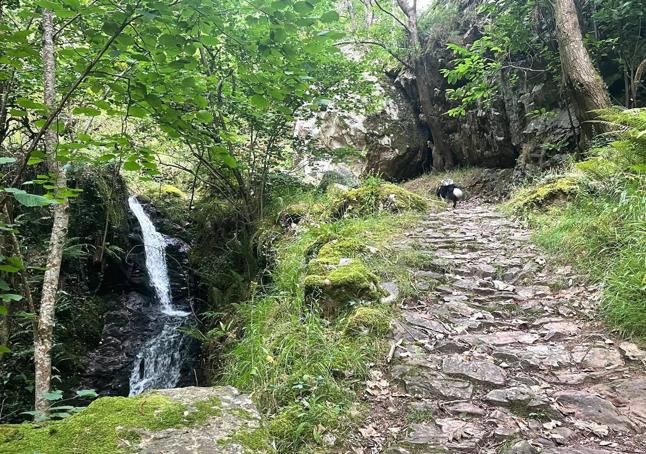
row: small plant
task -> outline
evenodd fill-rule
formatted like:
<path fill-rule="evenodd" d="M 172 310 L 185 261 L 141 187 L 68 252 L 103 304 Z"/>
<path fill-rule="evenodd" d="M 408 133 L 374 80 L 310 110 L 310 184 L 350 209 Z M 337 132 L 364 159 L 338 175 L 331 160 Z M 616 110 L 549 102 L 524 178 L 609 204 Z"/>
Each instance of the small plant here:
<path fill-rule="evenodd" d="M 86 389 L 82 390 L 77 390 L 74 396 L 69 398 L 63 399 L 63 391 L 59 390 L 50 391 L 43 396 L 46 400 L 56 404 L 49 407 L 49 411 L 47 415 L 37 411 L 33 411 L 21 412 L 24 414 L 33 416 L 36 422 L 42 422 L 55 419 L 63 419 L 79 412 L 87 407 L 68 405 L 60 405 L 60 404 L 78 399 L 93 398 L 99 397 L 93 389 Z"/>

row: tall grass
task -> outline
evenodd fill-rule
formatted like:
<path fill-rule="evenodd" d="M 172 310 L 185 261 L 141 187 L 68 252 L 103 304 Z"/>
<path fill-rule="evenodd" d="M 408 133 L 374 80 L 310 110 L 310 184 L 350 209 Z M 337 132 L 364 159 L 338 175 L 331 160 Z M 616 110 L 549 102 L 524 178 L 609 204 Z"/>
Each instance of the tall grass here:
<path fill-rule="evenodd" d="M 308 225 L 298 234 L 282 238 L 276 245 L 276 259 L 270 288 L 259 292 L 251 300 L 237 305 L 235 312 L 242 332 L 233 347 L 225 353 L 223 374 L 220 381 L 250 392 L 268 418 L 269 431 L 276 441 L 278 452 L 307 452 L 320 445 L 324 433 L 330 431 L 338 436 L 350 429 L 357 416 L 356 392 L 368 376 L 371 364 L 380 362 L 387 348 L 386 340 L 375 333 L 354 333 L 347 329 L 355 311 L 351 310 L 334 319 L 326 319 L 305 299 L 302 284 L 307 268 L 308 250 L 318 239 L 328 237 L 352 240 L 372 250 L 358 249 L 358 257 L 372 270 L 385 279 L 402 280 L 406 278 L 394 258 L 388 242 L 417 215 L 381 213 L 364 217 L 346 218 L 335 221 L 325 218 L 325 206 L 330 204 L 329 198 L 305 191 L 297 194 L 285 194 L 274 209 L 289 203 L 304 203 L 310 207 Z M 373 301 L 370 307 L 385 318 L 390 318 L 391 309 Z M 356 302 L 358 307 L 365 303 Z"/>
<path fill-rule="evenodd" d="M 616 124 L 619 131 L 616 140 L 605 146 L 590 150 L 588 159 L 576 165 L 569 174 L 579 181 L 577 194 L 565 204 L 533 212 L 529 217 L 536 228 L 535 238 L 539 244 L 567 259 L 594 280 L 603 284 L 601 310 L 610 324 L 624 335 L 646 339 L 646 110 L 641 110 L 607 112 L 606 119 Z"/>

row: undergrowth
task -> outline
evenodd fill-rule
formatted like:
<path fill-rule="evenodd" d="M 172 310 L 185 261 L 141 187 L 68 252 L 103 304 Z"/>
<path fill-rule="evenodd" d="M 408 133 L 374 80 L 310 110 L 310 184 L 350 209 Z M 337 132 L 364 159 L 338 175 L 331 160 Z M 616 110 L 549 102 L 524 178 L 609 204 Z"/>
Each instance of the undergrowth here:
<path fill-rule="evenodd" d="M 606 119 L 616 124 L 619 129 L 616 140 L 603 147 L 590 150 L 588 159 L 572 167 L 560 181 L 576 182 L 576 190 L 546 195 L 547 189 L 558 187 L 552 181 L 522 190 L 511 201 L 508 207 L 525 215 L 535 229 L 536 242 L 574 264 L 593 280 L 603 284 L 601 310 L 611 325 L 624 335 L 646 340 L 646 110 L 640 109 L 628 111 L 611 111 L 606 114 Z M 534 204 L 535 200 L 553 201 L 560 198 L 562 202 L 556 205 Z"/>
<path fill-rule="evenodd" d="M 306 191 L 282 197 L 281 203 L 310 207 L 297 224 L 275 243 L 275 265 L 272 271 L 272 282 L 268 289 L 258 289 L 249 301 L 237 305 L 235 311 L 241 335 L 225 355 L 223 375 L 218 380 L 251 393 L 261 410 L 268 418 L 268 430 L 275 440 L 278 452 L 311 452 L 322 448 L 326 433 L 331 432 L 338 439 L 351 429 L 361 411 L 354 397 L 368 376 L 371 366 L 381 361 L 387 349 L 386 340 L 394 310 L 372 295 L 362 298 L 346 298 L 332 317 L 317 304 L 317 299 L 309 297 L 304 283 L 309 273 L 324 273 L 327 266 L 337 272 L 358 262 L 381 281 L 395 281 L 404 286 L 410 277 L 402 271 L 391 243 L 398 233 L 420 215 L 410 211 L 392 213 L 369 201 L 372 211 L 357 208 L 353 214 L 334 221 L 330 207 L 338 206 L 340 195 L 324 195 Z M 379 193 L 373 189 L 379 182 L 369 181 L 369 190 Z M 273 212 L 279 212 L 285 208 L 276 205 Z"/>

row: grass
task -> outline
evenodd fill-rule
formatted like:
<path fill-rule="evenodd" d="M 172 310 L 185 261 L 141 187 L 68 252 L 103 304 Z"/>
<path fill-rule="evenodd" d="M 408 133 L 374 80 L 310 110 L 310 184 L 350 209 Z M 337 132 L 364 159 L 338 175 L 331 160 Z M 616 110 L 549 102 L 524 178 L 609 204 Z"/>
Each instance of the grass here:
<path fill-rule="evenodd" d="M 304 283 L 308 273 L 334 263 L 341 257 L 359 261 L 382 282 L 395 281 L 405 287 L 412 277 L 402 270 L 391 243 L 403 228 L 412 224 L 421 215 L 411 212 L 393 213 L 378 209 L 372 213 L 332 220 L 326 208 L 338 204 L 338 197 L 305 193 L 283 197 L 282 203 L 301 203 L 313 207 L 296 235 L 287 234 L 275 244 L 276 260 L 270 288 L 258 292 L 248 301 L 237 305 L 235 311 L 242 336 L 225 355 L 223 373 L 218 381 L 232 385 L 252 394 L 261 411 L 268 417 L 268 428 L 279 452 L 309 452 L 321 448 L 323 434 L 332 431 L 339 439 L 354 426 L 359 410 L 355 395 L 367 378 L 371 366 L 382 361 L 387 349 L 389 322 L 394 317 L 394 309 L 375 300 L 346 301 L 339 312 L 330 317 L 306 296 Z"/>
<path fill-rule="evenodd" d="M 570 194 L 569 200 L 556 206 L 548 204 L 541 209 L 523 203 L 527 200 L 537 200 L 532 196 L 545 194 L 546 188 L 553 187 L 554 183 L 550 182 L 523 189 L 513 198 L 508 206 L 524 214 L 535 230 L 534 238 L 538 244 L 574 265 L 592 280 L 603 284 L 601 310 L 608 322 L 621 334 L 644 341 L 646 337 L 646 140 L 643 133 L 646 129 L 646 110 L 610 112 L 608 119 L 620 124 L 625 128 L 615 141 L 602 148 L 591 150 L 589 159 L 568 170 L 569 183 L 576 179 L 578 188 L 575 195 Z"/>

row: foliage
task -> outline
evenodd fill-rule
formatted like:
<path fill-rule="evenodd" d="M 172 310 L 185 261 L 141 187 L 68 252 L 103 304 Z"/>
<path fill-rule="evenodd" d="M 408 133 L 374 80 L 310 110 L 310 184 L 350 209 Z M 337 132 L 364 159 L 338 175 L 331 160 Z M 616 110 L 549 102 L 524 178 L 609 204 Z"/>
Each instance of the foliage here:
<path fill-rule="evenodd" d="M 646 112 L 640 109 L 635 110 L 607 112 L 604 117 L 618 128 L 617 139 L 606 146 L 590 150 L 588 159 L 576 165 L 580 189 L 576 196 L 563 206 L 540 213 L 533 212 L 526 214 L 536 229 L 536 239 L 538 243 L 575 263 L 592 278 L 603 284 L 601 309 L 611 324 L 625 335 L 643 338 L 646 334 L 644 329 L 646 317 L 646 254 L 642 246 L 646 241 Z"/>
<path fill-rule="evenodd" d="M 250 300 L 236 306 L 235 314 L 240 338 L 231 343 L 224 357 L 223 374 L 218 380 L 252 392 L 261 409 L 268 417 L 268 430 L 276 439 L 278 452 L 303 452 L 321 445 L 323 433 L 329 431 L 341 435 L 355 424 L 358 410 L 354 398 L 356 385 L 369 373 L 368 363 L 377 361 L 385 350 L 383 335 L 388 329 L 392 310 L 374 302 L 380 295 L 369 298 L 356 298 L 333 318 L 326 318 L 317 305 L 308 304 L 306 300 L 308 274 L 326 271 L 328 264 L 346 258 L 361 265 L 361 269 L 378 281 L 407 279 L 389 247 L 393 237 L 415 215 L 379 212 L 365 216 L 330 220 L 328 216 L 331 201 L 326 194 L 311 190 L 324 209 L 315 206 L 295 233 L 289 232 L 274 242 L 276 250 L 275 266 L 271 272 L 272 283 L 261 293 L 254 293 Z M 308 200 L 311 195 L 296 190 L 295 196 L 283 195 L 285 201 Z"/>

